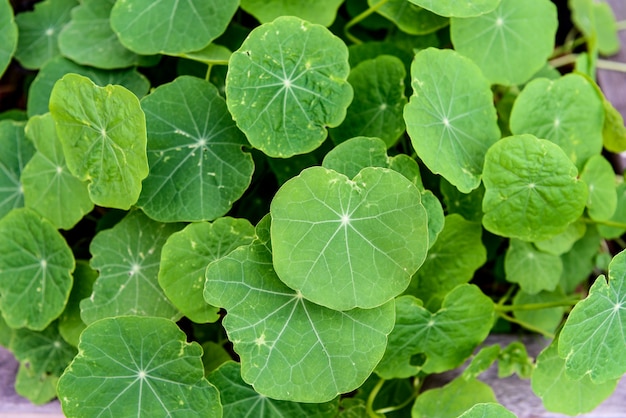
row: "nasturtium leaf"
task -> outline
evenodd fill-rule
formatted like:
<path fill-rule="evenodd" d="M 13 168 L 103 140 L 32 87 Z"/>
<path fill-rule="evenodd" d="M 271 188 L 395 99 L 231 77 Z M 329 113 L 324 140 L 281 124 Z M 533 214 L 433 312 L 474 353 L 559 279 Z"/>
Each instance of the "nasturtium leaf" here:
<path fill-rule="evenodd" d="M 28 116 L 27 116 L 25 111 L 21 109 L 9 109 L 0 113 L 0 121 L 5 120 L 10 120 L 18 122 L 22 121 L 26 121 L 28 120 Z"/>
<path fill-rule="evenodd" d="M 178 56 L 191 60 L 211 65 L 218 63 L 225 65 L 227 65 L 232 53 L 229 49 L 223 46 L 211 43 L 206 47 L 200 50 L 182 53 Z"/>
<path fill-rule="evenodd" d="M 159 283 L 166 295 L 181 312 L 192 321 L 200 323 L 205 322 L 214 322 L 219 319 L 218 308 L 208 305 L 203 298 L 203 292 L 205 280 L 205 271 L 208 264 L 223 257 L 241 245 L 247 245 L 251 243 L 255 235 L 254 227 L 246 219 L 220 218 L 213 222 L 191 223 L 182 230 L 174 233 L 169 237 L 162 250 L 158 277 Z"/>
<path fill-rule="evenodd" d="M 520 341 L 513 341 L 505 348 L 501 352 L 499 356 L 498 367 L 498 378 L 504 378 L 516 374 L 523 379 L 527 379 L 531 377 L 534 366 L 533 359 L 529 357 L 524 343 Z"/>
<path fill-rule="evenodd" d="M 50 221 L 57 228 L 69 230 L 93 209 L 94 205 L 89 196 L 87 184 L 73 176 L 69 171 L 66 164 L 61 143 L 57 136 L 53 119 L 49 113 L 35 116 L 30 119 L 25 129 L 26 134 L 33 142 L 37 150 L 35 154 L 24 168 L 21 178 L 25 202 L 25 206 L 34 210 Z"/>
<path fill-rule="evenodd" d="M 395 317 L 394 301 L 372 309 L 355 309 L 343 312 L 329 309 L 306 300 L 300 292 L 289 288 L 281 281 L 273 270 L 269 239 L 268 216 L 257 225 L 257 240 L 248 246 L 240 247 L 207 267 L 204 297 L 210 305 L 225 307 L 227 314 L 222 323 L 241 361 L 241 377 L 259 393 L 272 398 L 300 402 L 328 402 L 340 394 L 357 389 L 370 374 L 383 355 L 388 335 L 393 328 Z"/>
<path fill-rule="evenodd" d="M 297 1 L 289 0 L 241 0 L 241 8 L 248 13 L 252 15 L 262 23 L 268 23 L 282 16 L 296 16 L 309 22 L 319 24 L 325 26 L 330 26 L 336 17 L 339 6 L 343 3 L 343 0 L 301 0 Z"/>
<path fill-rule="evenodd" d="M 35 330 L 42 330 L 61 314 L 68 300 L 73 280 L 71 274 L 76 264 L 72 252 L 62 236 L 49 221 L 42 218 L 32 210 L 21 207 L 10 212 L 0 220 L 0 236 L 5 238 L 0 241 L 0 310 L 8 325 L 14 328 L 26 327 Z"/>
<path fill-rule="evenodd" d="M 71 13 L 71 20 L 62 30 L 58 39 L 60 51 L 66 57 L 80 64 L 105 69 L 123 68 L 135 65 L 147 65 L 155 63 L 158 59 L 157 57 L 147 57 L 139 55 L 125 48 L 120 42 L 111 28 L 109 17 L 116 0 L 83 0 L 80 5 L 74 8 Z"/>
<path fill-rule="evenodd" d="M 444 226 L 433 246 L 429 251 L 424 263 L 413 277 L 408 293 L 418 297 L 424 301 L 426 307 L 432 310 L 437 310 L 446 294 L 458 285 L 469 282 L 477 269 L 487 261 L 487 251 L 481 240 L 482 230 L 480 224 L 468 221 L 458 214 L 452 214 L 445 217 Z"/>
<path fill-rule="evenodd" d="M 0 346 L 8 348 L 13 337 L 15 330 L 9 326 L 0 314 Z"/>
<path fill-rule="evenodd" d="M 583 34 L 588 44 L 593 49 L 597 48 L 600 53 L 604 55 L 612 55 L 618 52 L 620 47 L 620 43 L 617 31 L 616 20 L 610 5 L 603 2 L 598 2 L 591 0 L 569 0 L 568 5 L 571 11 L 571 18 L 573 23 Z"/>
<path fill-rule="evenodd" d="M 541 398 L 544 406 L 548 411 L 562 413 L 572 416 L 593 411 L 596 407 L 613 393 L 619 380 L 614 379 L 601 383 L 594 383 L 587 374 L 580 379 L 572 379 L 566 372 L 566 362 L 558 354 L 556 341 L 540 353 L 537 359 L 537 363 L 531 379 L 531 388 L 536 395 Z"/>
<path fill-rule="evenodd" d="M 514 317 L 523 322 L 531 325 L 548 333 L 554 333 L 563 319 L 565 311 L 565 307 L 561 307 L 557 306 L 552 308 L 525 310 L 513 310 Z M 533 295 L 527 293 L 521 290 L 517 292 L 513 300 L 513 305 L 520 305 L 557 302 L 566 299 L 565 293 L 558 287 L 553 292 L 542 291 Z"/>
<path fill-rule="evenodd" d="M 555 81 L 539 78 L 528 83 L 518 97 L 513 107 L 510 122 L 511 131 L 515 134 L 532 134 L 540 138 L 549 140 L 560 146 L 580 170 L 588 159 L 592 156 L 600 154 L 603 141 L 602 133 L 604 122 L 604 111 L 602 103 L 594 88 L 583 76 L 576 74 L 569 74 Z"/>
<path fill-rule="evenodd" d="M 559 337 L 558 348 L 559 356 L 565 360 L 566 373 L 570 377 L 577 380 L 588 375 L 593 383 L 599 383 L 620 378 L 626 371 L 626 252 L 623 251 L 614 257 L 609 266 L 608 282 L 604 275 L 599 276 L 591 287 L 587 298 L 575 305 L 568 317 Z"/>
<path fill-rule="evenodd" d="M 223 364 L 231 360 L 232 360 L 231 354 L 224 345 L 213 341 L 207 341 L 202 343 L 203 353 L 202 358 L 205 374 L 206 375 L 215 370 Z M 230 342 L 226 341 L 224 342 L 227 344 Z"/>
<path fill-rule="evenodd" d="M 472 17 L 481 15 L 493 11 L 499 4 L 501 0 L 484 0 L 462 1 L 461 2 L 453 0 L 408 0 L 412 3 L 427 9 L 440 16 L 453 17 Z"/>
<path fill-rule="evenodd" d="M 225 31 L 228 24 L 239 6 L 239 0 L 189 0 L 172 4 L 170 0 L 122 0 L 115 3 L 110 15 L 111 27 L 125 47 L 139 54 L 149 55 L 158 53 L 175 55 L 180 53 L 200 50 L 206 46 Z"/>
<path fill-rule="evenodd" d="M 506 254 L 504 261 L 504 267 L 507 281 L 519 284 L 521 289 L 527 293 L 531 294 L 535 294 L 543 290 L 551 291 L 555 290 L 559 282 L 563 267 L 561 259 L 558 255 L 543 252 L 535 248 L 532 243 L 527 242 L 516 239 L 511 239 Z"/>
<path fill-rule="evenodd" d="M 0 121 L 0 219 L 13 209 L 24 206 L 24 201 L 23 188 L 20 178 L 25 166 L 35 153 L 35 148 L 31 141 L 26 138 L 24 130 L 26 124 L 22 122 L 15 122 L 11 120 Z"/>
<path fill-rule="evenodd" d="M 497 402 L 495 395 L 491 387 L 487 384 L 475 379 L 466 380 L 460 377 L 455 379 L 449 383 L 442 387 L 426 391 L 420 394 L 413 406 L 411 418 L 429 418 L 433 417 L 442 418 L 457 418 L 470 408 L 477 404 Z"/>
<path fill-rule="evenodd" d="M 158 273 L 162 247 L 171 234 L 181 229 L 184 225 L 176 223 L 163 224 L 151 220 L 140 211 L 136 210 L 131 212 L 112 228 L 98 232 L 90 244 L 91 260 L 91 267 L 99 271 L 99 276 L 93 286 L 93 291 L 90 297 L 82 300 L 80 304 L 82 319 L 87 325 L 101 318 L 125 315 L 133 315 L 163 317 L 177 320 L 180 316 L 178 311 L 167 298 L 158 283 Z"/>
<path fill-rule="evenodd" d="M 474 61 L 492 84 L 514 85 L 524 83 L 543 67 L 553 51 L 558 23 L 556 6 L 549 0 L 502 0 L 495 10 L 477 17 L 465 19 L 451 18 L 450 26 L 452 42 L 456 50 Z"/>
<path fill-rule="evenodd" d="M 17 374 L 15 377 L 15 383 L 14 387 L 17 394 L 27 399 L 34 405 L 42 405 L 48 403 L 57 397 L 56 385 L 59 377 L 45 373 L 32 373 L 25 364 L 20 364 Z M 70 358 L 68 362 L 72 359 Z"/>
<path fill-rule="evenodd" d="M 597 221 L 604 221 L 610 219 L 613 215 L 617 207 L 616 177 L 615 172 L 611 164 L 601 155 L 594 155 L 588 159 L 580 175 L 581 180 L 587 184 L 588 188 L 588 197 L 586 205 L 589 217 Z"/>
<path fill-rule="evenodd" d="M 77 260 L 75 270 L 73 273 L 74 280 L 72 289 L 65 309 L 59 318 L 58 323 L 59 332 L 65 341 L 76 347 L 78 344 L 80 335 L 86 326 L 82 320 L 80 314 L 80 301 L 91 296 L 93 289 L 93 285 L 98 276 L 97 271 L 93 270 L 85 260 Z"/>
<path fill-rule="evenodd" d="M 241 378 L 240 365 L 232 360 L 225 363 L 207 377 L 208 379 L 219 391 L 225 417 L 253 417 L 263 418 L 286 417 L 329 418 L 335 418 L 339 408 L 339 397 L 332 401 L 323 403 L 299 403 L 272 399 L 258 393 Z"/>
<path fill-rule="evenodd" d="M 388 158 L 386 144 L 379 138 L 358 136 L 341 143 L 327 153 L 322 162 L 322 166 L 330 170 L 333 170 L 350 178 L 354 177 L 363 169 L 367 167 L 379 167 L 388 168 L 389 156 Z"/>
<path fill-rule="evenodd" d="M 425 189 L 422 180 L 419 166 L 414 158 L 412 158 L 406 154 L 398 154 L 388 158 L 388 168 L 389 168 L 400 173 L 418 188 L 422 193 Z"/>
<path fill-rule="evenodd" d="M 393 146 L 406 129 L 403 117 L 403 108 L 407 102 L 404 83 L 406 72 L 404 65 L 399 58 L 389 55 L 381 55 L 374 59 L 361 62 L 351 70 L 348 81 L 355 90 L 353 101 L 348 108 L 344 121 L 336 128 L 330 130 L 331 137 L 336 144 L 353 137 L 366 135 L 381 138 L 386 144 L 387 148 Z"/>
<path fill-rule="evenodd" d="M 616 153 L 620 153 L 626 151 L 626 126 L 623 117 L 619 111 L 602 95 L 602 99 L 605 112 L 605 118 L 603 128 L 603 146 L 609 151 Z"/>
<path fill-rule="evenodd" d="M 129 209 L 137 200 L 141 191 L 141 182 L 148 174 L 148 163 L 146 153 L 146 120 L 138 99 L 134 94 L 122 86 L 114 85 L 99 87 L 88 78 L 77 74 L 67 74 L 55 84 L 50 97 L 50 109 L 70 172 L 81 180 L 89 182 L 88 188 L 91 199 L 97 205 L 122 209 Z"/>
<path fill-rule="evenodd" d="M 575 243 L 583 237 L 587 229 L 587 224 L 584 222 L 579 220 L 568 225 L 565 231 L 550 238 L 545 240 L 535 241 L 534 244 L 536 248 L 543 252 L 556 255 L 562 255 L 571 250 Z"/>
<path fill-rule="evenodd" d="M 564 231 L 568 225 L 582 215 L 587 198 L 587 186 L 577 178 L 578 172 L 576 168 L 562 149 L 548 140 L 540 139 L 528 134 L 507 137 L 499 141 L 489 149 L 486 156 L 483 177 L 485 192 L 483 203 L 483 224 L 486 229 L 498 235 L 529 241 L 537 241 L 547 239 Z"/>
<path fill-rule="evenodd" d="M 470 362 L 460 375 L 467 380 L 476 378 L 481 374 L 489 369 L 498 358 L 501 351 L 501 347 L 498 344 L 482 347 L 472 358 Z"/>
<path fill-rule="evenodd" d="M 148 141 L 147 148 L 150 172 L 143 182 L 141 194 L 137 203 L 150 218 L 166 222 L 212 220 L 224 215 L 249 186 L 254 168 L 251 155 L 241 149 L 247 143 L 243 134 L 239 131 L 230 117 L 225 102 L 219 95 L 217 88 L 205 80 L 189 76 L 181 76 L 172 82 L 158 87 L 140 102 L 146 117 Z"/>
<path fill-rule="evenodd" d="M 516 415 L 501 404 L 490 402 L 484 403 L 479 403 L 475 405 L 457 417 L 459 418 L 516 418 Z"/>
<path fill-rule="evenodd" d="M 122 417 L 151 417 L 164 416 L 181 418 L 194 417 L 222 418 L 222 410 L 217 389 L 204 378 L 203 368 L 200 358 L 203 351 L 197 342 L 187 343 L 185 334 L 172 321 L 162 318 L 140 317 L 117 317 L 103 319 L 88 326 L 81 336 L 78 354 L 62 375 L 58 383 L 59 398 L 65 415 L 80 418 L 99 416 Z"/>
<path fill-rule="evenodd" d="M 270 156 L 283 158 L 312 151 L 321 145 L 327 136 L 327 127 L 337 127 L 344 119 L 347 108 L 353 97 L 353 91 L 347 79 L 349 73 L 348 50 L 344 43 L 323 26 L 309 23 L 293 16 L 285 16 L 253 29 L 239 49 L 231 56 L 226 79 L 226 100 L 233 118 L 253 146 Z"/>
<path fill-rule="evenodd" d="M 3 74 L 10 62 L 16 49 L 18 41 L 18 28 L 14 18 L 12 6 L 9 0 L 0 0 L 0 77 Z"/>
<path fill-rule="evenodd" d="M 409 284 L 411 277 L 424 261 L 428 247 L 427 215 L 417 188 L 402 175 L 388 168 L 367 167 L 351 180 L 342 174 L 320 167 L 311 167 L 284 184 L 275 195 L 270 208 L 272 219 L 271 228 L 275 270 L 282 281 L 313 302 L 334 309 L 371 308 L 381 305 L 404 291 Z"/>
<path fill-rule="evenodd" d="M 423 307 L 420 300 L 408 295 L 402 296 L 396 299 L 396 324 L 389 338 L 387 349 L 383 358 L 376 368 L 376 373 L 385 379 L 410 377 L 421 371 L 428 373 L 437 373 L 453 369 L 458 366 L 470 356 L 475 347 L 485 339 L 492 325 L 494 313 L 493 302 L 474 285 L 464 284 L 456 287 L 444 298 L 441 309 L 434 313 Z M 426 356 L 424 364 L 412 365 L 412 358 L 418 354 Z"/>
<path fill-rule="evenodd" d="M 29 117 L 40 114 L 46 114 L 49 110 L 49 105 L 50 95 L 53 88 L 54 84 L 66 74 L 73 73 L 83 75 L 90 78 L 95 83 L 100 86 L 105 86 L 109 84 L 116 84 L 121 85 L 133 92 L 136 96 L 141 97 L 147 93 L 150 87 L 150 83 L 146 77 L 142 75 L 134 68 L 118 70 L 111 70 L 107 71 L 79 65 L 63 57 L 59 56 L 47 62 L 40 70 L 30 86 L 28 94 L 27 109 Z"/>
<path fill-rule="evenodd" d="M 456 213 L 464 217 L 466 220 L 481 223 L 483 214 L 482 205 L 485 190 L 482 184 L 477 188 L 468 193 L 462 193 L 455 187 L 444 179 L 441 179 L 440 184 L 440 191 L 443 196 L 443 201 L 448 214 Z"/>
<path fill-rule="evenodd" d="M 427 212 L 429 240 L 429 248 L 432 248 L 436 242 L 445 225 L 445 214 L 440 201 L 430 190 L 425 190 L 421 192 L 421 201 Z"/>
<path fill-rule="evenodd" d="M 434 32 L 448 25 L 450 20 L 445 17 L 440 16 L 409 1 L 403 0 L 389 0 L 381 6 L 377 8 L 377 12 L 393 22 L 401 31 L 414 35 L 422 35 Z M 377 7 L 378 0 L 368 0 L 369 7 Z"/>
<path fill-rule="evenodd" d="M 616 188 L 617 198 L 617 206 L 612 217 L 608 220 L 618 224 L 626 224 L 626 182 L 619 182 Z M 626 232 L 626 229 L 616 225 L 616 226 L 603 225 L 599 224 L 598 229 L 603 238 L 610 239 L 619 237 Z"/>
<path fill-rule="evenodd" d="M 602 240 L 597 227 L 593 225 L 588 225 L 582 238 L 576 241 L 569 251 L 561 255 L 563 263 L 563 272 L 561 276 L 560 286 L 567 295 L 574 292 L 579 284 L 586 280 L 593 271 L 595 266 L 595 259 L 601 248 Z"/>
<path fill-rule="evenodd" d="M 62 29 L 70 19 L 70 11 L 79 4 L 77 0 L 46 0 L 36 4 L 34 10 L 17 14 L 15 20 L 19 29 L 19 37 L 15 57 L 23 67 L 30 69 L 38 69 L 50 59 L 59 55 L 58 37 Z"/>
<path fill-rule="evenodd" d="M 417 154 L 433 173 L 440 174 L 462 192 L 468 193 L 479 186 L 483 167 L 484 156 L 488 148 L 500 138 L 496 112 L 493 102 L 493 96 L 488 82 L 474 63 L 452 50 L 443 50 L 428 48 L 417 53 L 411 67 L 412 85 L 414 92 L 404 110 L 404 117 L 407 126 L 407 130 Z"/>

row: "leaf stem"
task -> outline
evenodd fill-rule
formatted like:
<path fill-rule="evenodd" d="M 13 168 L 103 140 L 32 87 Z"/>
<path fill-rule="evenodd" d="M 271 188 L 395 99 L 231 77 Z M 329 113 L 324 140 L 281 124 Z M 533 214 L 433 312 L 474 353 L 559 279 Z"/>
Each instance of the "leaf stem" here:
<path fill-rule="evenodd" d="M 367 399 L 366 406 L 366 412 L 370 418 L 380 418 L 377 412 L 373 410 L 373 405 L 376 397 L 380 391 L 384 384 L 386 380 L 381 378 L 376 384 L 370 393 Z"/>
<path fill-rule="evenodd" d="M 550 60 L 549 63 L 552 67 L 557 68 L 561 67 L 575 63 L 578 56 L 578 54 L 570 53 Z"/>
<path fill-rule="evenodd" d="M 518 319 L 497 310 L 497 314 L 502 318 L 510 322 L 515 323 L 529 330 L 540 334 L 548 338 L 553 339 L 555 338 L 555 335 L 544 330 L 534 326 L 524 321 Z"/>
<path fill-rule="evenodd" d="M 344 28 L 344 34 L 352 43 L 359 44 L 364 43 L 359 39 L 350 33 L 349 29 L 357 24 L 362 21 L 369 16 L 374 13 L 390 0 L 381 0 L 358 15 L 356 16 L 347 23 Z"/>
<path fill-rule="evenodd" d="M 626 30 L 626 20 L 621 20 L 616 22 L 616 29 L 617 31 Z"/>
<path fill-rule="evenodd" d="M 617 228 L 624 229 L 626 229 L 626 223 L 608 220 L 603 221 L 595 220 L 589 218 L 583 217 L 581 217 L 580 220 L 586 223 L 600 225 Z"/>
<path fill-rule="evenodd" d="M 597 68 L 602 69 L 619 72 L 623 72 L 626 73 L 626 63 L 608 60 L 602 59 L 598 59 L 596 63 Z"/>

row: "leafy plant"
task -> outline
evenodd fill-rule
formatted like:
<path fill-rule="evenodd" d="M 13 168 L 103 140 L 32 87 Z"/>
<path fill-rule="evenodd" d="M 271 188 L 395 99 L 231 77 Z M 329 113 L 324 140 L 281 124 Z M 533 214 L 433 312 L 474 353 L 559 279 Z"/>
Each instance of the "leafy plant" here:
<path fill-rule="evenodd" d="M 0 131 L 0 338 L 21 363 L 15 389 L 36 404 L 58 397 L 67 416 L 365 416 L 512 417 L 478 376 L 497 361 L 501 378 L 515 373 L 528 379 L 548 410 L 572 414 L 590 411 L 611 394 L 626 369 L 626 255 L 621 237 L 626 231 L 626 184 L 606 156 L 626 150 L 626 127 L 594 81 L 596 68 L 611 65 L 599 56 L 618 50 L 615 19 L 607 5 L 588 0 L 569 1 L 572 25 L 566 37 L 556 32 L 570 24 L 549 0 L 428 1 L 424 0 L 315 1 L 191 0 L 175 4 L 160 0 L 43 0 L 26 12 L 0 0 L 0 73 L 28 69 L 34 75 L 25 89 L 25 110 L 2 104 Z M 553 341 L 534 361 L 522 343 L 479 348 L 490 332 L 538 332 Z M 461 376 L 444 386 L 423 391 L 427 376 L 458 368 L 469 361 Z"/>

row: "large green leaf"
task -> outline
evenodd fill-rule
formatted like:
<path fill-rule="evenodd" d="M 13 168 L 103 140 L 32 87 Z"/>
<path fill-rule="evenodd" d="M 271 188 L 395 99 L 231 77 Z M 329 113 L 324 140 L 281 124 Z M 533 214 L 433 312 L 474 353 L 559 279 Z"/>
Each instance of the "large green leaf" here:
<path fill-rule="evenodd" d="M 314 150 L 326 139 L 328 127 L 338 126 L 344 119 L 347 108 L 353 97 L 353 90 L 346 80 L 349 73 L 347 46 L 323 26 L 309 23 L 298 18 L 288 16 L 278 18 L 274 21 L 254 29 L 241 46 L 231 57 L 226 78 L 226 95 L 228 107 L 233 117 L 252 145 L 272 157 L 286 157 Z"/>
<path fill-rule="evenodd" d="M 558 355 L 565 360 L 566 375 L 577 380 L 588 376 L 592 382 L 597 383 L 618 379 L 626 372 L 626 252 L 623 251 L 614 257 L 609 266 L 608 281 L 603 275 L 598 277 L 590 289 L 588 297 L 577 304 L 571 311 L 559 337 L 558 348 Z"/>
<path fill-rule="evenodd" d="M 14 18 L 12 6 L 9 0 L 0 0 L 0 77 L 2 75 L 9 64 L 17 47 L 18 39 L 18 28 Z"/>
<path fill-rule="evenodd" d="M 388 335 L 392 330 L 395 318 L 393 301 L 369 310 L 355 309 L 343 312 L 329 309 L 306 300 L 300 292 L 289 288 L 279 280 L 272 267 L 272 254 L 270 250 L 268 216 L 257 227 L 258 240 L 246 247 L 241 247 L 208 266 L 204 297 L 211 305 L 224 307 L 228 313 L 222 323 L 241 359 L 243 380 L 252 385 L 258 393 L 271 398 L 301 402 L 328 402 L 339 394 L 352 391 L 363 384 L 383 355 Z"/>
<path fill-rule="evenodd" d="M 502 0 L 495 10 L 477 17 L 465 19 L 455 18 L 451 19 L 451 38 L 456 51 L 472 59 L 480 68 L 491 83 L 508 85 L 524 83 L 543 67 L 553 51 L 558 23 L 556 6 L 549 0 Z"/>
<path fill-rule="evenodd" d="M 488 148 L 500 138 L 496 112 L 493 102 L 493 97 L 489 84 L 476 65 L 468 59 L 453 51 L 428 48 L 417 53 L 411 67 L 412 85 L 414 92 L 404 110 L 404 117 L 407 126 L 407 130 L 417 154 L 433 173 L 440 174 L 462 192 L 467 193 L 479 186 L 485 154 Z"/>
<path fill-rule="evenodd" d="M 78 418 L 89 418 L 97 416 L 120 417 L 169 417 L 178 418 L 199 417 L 222 418 L 222 410 L 217 389 L 204 378 L 201 360 L 202 349 L 198 343 L 186 343 L 186 336 L 172 321 L 162 318 L 138 317 L 118 317 L 99 320 L 87 327 L 81 337 L 78 354 L 62 375 L 58 384 L 59 398 L 65 415 Z"/>
<path fill-rule="evenodd" d="M 148 174 L 148 163 L 146 153 L 146 121 L 138 99 L 133 93 L 121 86 L 113 85 L 98 87 L 89 78 L 75 74 L 68 74 L 56 83 L 50 96 L 50 109 L 70 172 L 80 179 L 89 181 L 89 193 L 92 200 L 96 205 L 127 209 L 137 201 L 141 188 L 141 182 Z"/>
<path fill-rule="evenodd" d="M 167 298 L 158 284 L 158 273 L 162 247 L 170 235 L 182 228 L 182 224 L 162 224 L 149 219 L 139 210 L 131 212 L 112 228 L 98 232 L 90 244 L 91 260 L 91 267 L 99 271 L 100 275 L 93 286 L 93 294 L 80 302 L 82 320 L 88 325 L 101 318 L 125 315 L 155 316 L 178 320 L 180 316 L 178 311 Z"/>
<path fill-rule="evenodd" d="M 21 178 L 24 191 L 25 206 L 36 211 L 53 223 L 56 228 L 71 229 L 83 216 L 91 211 L 94 206 L 89 196 L 87 184 L 73 176 L 69 171 L 66 164 L 61 143 L 57 137 L 53 119 L 49 113 L 45 115 L 31 117 L 26 127 L 26 135 L 34 142 L 37 152 L 24 168 Z"/>
<path fill-rule="evenodd" d="M 521 289 L 527 293 L 531 294 L 535 294 L 543 290 L 551 291 L 555 290 L 559 282 L 563 267 L 561 259 L 558 255 L 543 252 L 534 247 L 532 243 L 525 242 L 517 239 L 511 239 L 504 261 L 504 267 L 507 281 L 519 284 Z"/>
<path fill-rule="evenodd" d="M 425 35 L 436 31 L 448 25 L 449 21 L 446 17 L 440 16 L 428 10 L 414 4 L 410 1 L 402 0 L 390 0 L 386 2 L 381 6 L 377 6 L 378 0 L 368 0 L 369 7 L 377 7 L 376 11 L 390 20 L 401 30 L 409 34 L 416 35 Z M 419 3 L 419 0 L 412 2 Z M 495 0 L 487 0 L 492 2 Z"/>
<path fill-rule="evenodd" d="M 20 208 L 12 211 L 0 220 L 0 236 L 5 238 L 0 241 L 0 310 L 8 325 L 14 328 L 27 327 L 34 330 L 42 330 L 61 314 L 68 300 L 73 280 L 71 274 L 75 266 L 73 254 L 64 239 L 52 224 L 28 208 Z"/>
<path fill-rule="evenodd" d="M 181 76 L 171 83 L 159 86 L 150 94 L 142 99 L 141 105 L 146 115 L 148 142 L 147 148 L 150 170 L 148 177 L 143 182 L 141 194 L 137 205 L 143 209 L 148 216 L 163 222 L 212 220 L 224 215 L 249 186 L 254 168 L 251 154 L 242 151 L 242 147 L 247 143 L 245 137 L 236 127 L 229 114 L 225 103 L 214 86 L 207 81 L 188 76 Z"/>
<path fill-rule="evenodd" d="M 491 147 L 486 155 L 483 178 L 485 189 L 483 204 L 483 224 L 487 230 L 502 236 L 529 241 L 537 241 L 549 238 L 564 231 L 568 225 L 582 215 L 587 198 L 587 186 L 577 178 L 578 173 L 576 168 L 562 149 L 548 140 L 540 139 L 528 134 L 505 137 Z"/>
<path fill-rule="evenodd" d="M 262 23 L 268 23 L 281 16 L 296 16 L 307 21 L 325 26 L 330 26 L 336 18 L 338 8 L 343 2 L 343 0 L 300 0 L 296 1 L 290 0 L 241 0 L 241 8 L 255 17 Z"/>
<path fill-rule="evenodd" d="M 11 120 L 0 121 L 0 219 L 12 210 L 12 209 L 22 207 L 24 203 L 23 187 L 20 178 L 25 166 L 36 152 L 34 145 L 26 138 L 24 130 L 25 126 L 24 122 L 15 122 Z"/>
<path fill-rule="evenodd" d="M 365 168 L 351 180 L 340 173 L 320 167 L 311 167 L 284 184 L 275 195 L 270 207 L 274 266 L 278 275 L 283 282 L 302 293 L 309 300 L 332 309 L 372 308 L 383 304 L 406 289 L 411 277 L 424 261 L 428 247 L 427 216 L 417 188 L 402 175 L 392 170 L 375 167 Z"/>
<path fill-rule="evenodd" d="M 410 2 L 420 6 L 442 16 L 469 17 L 481 15 L 492 11 L 497 7 L 501 0 L 479 0 L 467 1 L 445 0 L 409 0 Z"/>

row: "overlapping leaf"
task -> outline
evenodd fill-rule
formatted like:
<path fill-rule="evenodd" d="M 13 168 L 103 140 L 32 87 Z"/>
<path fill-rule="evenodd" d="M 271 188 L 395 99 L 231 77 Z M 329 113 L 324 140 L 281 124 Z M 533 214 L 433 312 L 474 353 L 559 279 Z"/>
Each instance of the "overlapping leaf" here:
<path fill-rule="evenodd" d="M 59 332 L 63 339 L 75 348 L 78 344 L 80 335 L 86 326 L 82 320 L 80 314 L 80 304 L 81 300 L 89 297 L 92 293 L 94 283 L 98 276 L 97 272 L 90 267 L 87 261 L 83 260 L 77 260 L 75 270 L 73 274 L 74 281 L 67 305 L 59 318 L 58 323 Z"/>
<path fill-rule="evenodd" d="M 449 19 L 411 3 L 419 3 L 419 1 L 391 0 L 377 8 L 377 12 L 394 22 L 399 29 L 409 34 L 416 35 L 425 35 L 436 31 L 448 25 Z M 378 2 L 375 0 L 368 0 L 369 7 L 376 7 Z"/>
<path fill-rule="evenodd" d="M 291 0 L 241 0 L 241 8 L 255 17 L 262 23 L 268 23 L 281 16 L 296 16 L 307 21 L 325 26 L 330 26 L 336 18 L 338 8 L 343 2 L 343 0 L 302 0 L 295 2 Z"/>
<path fill-rule="evenodd" d="M 411 2 L 442 16 L 469 17 L 481 15 L 492 11 L 497 7 L 501 0 L 477 0 L 465 2 L 461 2 L 453 0 L 408 0 Z"/>
<path fill-rule="evenodd" d="M 495 395 L 491 387 L 485 383 L 476 379 L 470 379 L 456 378 L 451 382 L 442 387 L 429 390 L 420 395 L 414 404 L 412 410 L 412 417 L 417 418 L 426 418 L 430 417 L 445 418 L 457 418 L 467 410 L 477 404 L 488 403 L 497 403 Z"/>
<path fill-rule="evenodd" d="M 589 158 L 581 172 L 580 177 L 588 186 L 588 199 L 586 204 L 589 217 L 598 221 L 609 220 L 613 215 L 617 207 L 616 174 L 612 166 L 602 155 L 596 155 Z"/>
<path fill-rule="evenodd" d="M 507 281 L 519 284 L 521 289 L 525 292 L 531 294 L 535 294 L 543 290 L 551 291 L 555 290 L 559 282 L 563 267 L 561 259 L 558 255 L 543 252 L 536 249 L 533 244 L 516 239 L 511 239 L 506 254 L 504 262 L 504 267 Z"/>
<path fill-rule="evenodd" d="M 12 6 L 9 0 L 1 0 L 0 3 L 0 76 L 2 75 L 10 62 L 16 49 L 18 41 L 18 28 L 14 18 Z"/>
<path fill-rule="evenodd" d="M 497 403 L 488 403 L 479 403 L 475 405 L 463 413 L 457 418 L 516 418 L 516 415 L 509 410 L 503 406 Z"/>
<path fill-rule="evenodd" d="M 31 141 L 26 138 L 24 130 L 25 124 L 22 122 L 15 122 L 10 120 L 0 121 L 0 219 L 13 209 L 24 206 L 23 188 L 20 178 L 25 166 L 35 153 L 36 151 Z"/>

